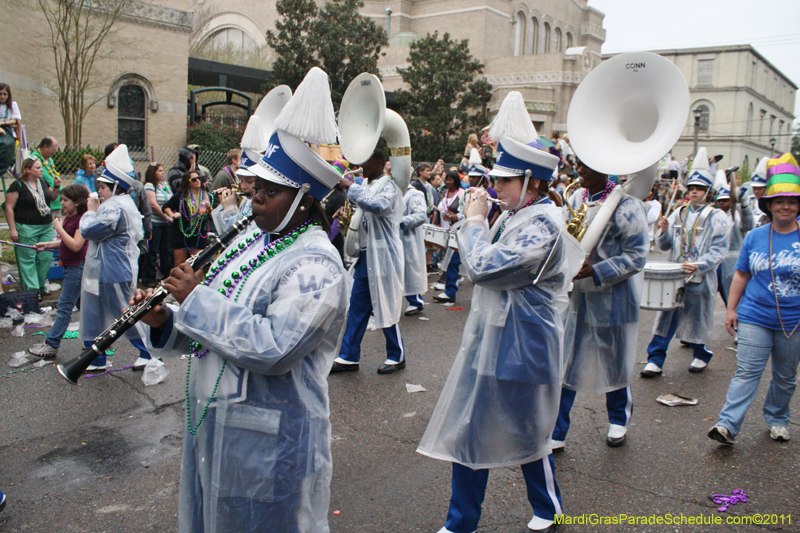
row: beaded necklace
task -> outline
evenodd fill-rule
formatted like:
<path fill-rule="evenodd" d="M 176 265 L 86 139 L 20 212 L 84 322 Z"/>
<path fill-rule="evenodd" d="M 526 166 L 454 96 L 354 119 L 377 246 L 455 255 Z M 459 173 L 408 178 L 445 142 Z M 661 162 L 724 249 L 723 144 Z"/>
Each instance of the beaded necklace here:
<path fill-rule="evenodd" d="M 41 162 L 43 166 L 47 171 L 52 178 L 58 177 L 61 175 L 57 171 L 54 164 L 45 159 L 38 151 L 36 153 L 38 154 Z"/>
<path fill-rule="evenodd" d="M 775 279 L 773 269 L 772 249 L 773 235 L 773 224 L 770 224 L 769 255 L 768 254 L 769 262 L 769 267 L 772 284 L 772 289 L 775 300 L 778 315 L 781 325 L 782 332 L 787 339 L 791 339 L 791 338 L 800 325 L 800 320 L 795 326 L 790 333 L 787 334 L 783 319 L 781 313 L 777 292 Z M 798 223 L 798 231 L 800 234 L 800 223 Z"/>
<path fill-rule="evenodd" d="M 693 252 L 693 248 L 695 244 L 697 231 L 701 216 L 699 215 L 708 204 L 707 202 L 697 209 L 698 214 L 689 240 L 687 241 L 688 234 L 686 233 L 685 220 L 688 219 L 689 207 L 686 208 L 686 218 L 682 222 L 679 233 L 681 250 L 682 255 L 687 259 L 691 259 L 690 253 L 691 255 Z"/>
<path fill-rule="evenodd" d="M 187 202 L 185 194 L 180 203 L 181 217 L 179 221 L 180 230 L 184 237 L 184 243 L 186 238 L 197 237 L 197 245 L 201 238 L 206 238 L 208 234 L 208 226 L 206 226 L 206 233 L 202 234 L 203 223 L 207 220 L 209 216 L 208 212 L 201 212 L 198 208 L 200 204 L 208 199 L 208 195 L 201 189 L 197 200 L 190 191 L 187 191 L 190 202 Z M 185 228 L 185 220 L 188 220 L 188 228 Z M 213 197 L 210 201 L 213 209 Z M 188 245 L 186 246 L 191 249 Z"/>
<path fill-rule="evenodd" d="M 598 200 L 590 202 L 588 198 L 588 189 L 584 188 L 582 191 L 582 201 L 588 205 L 594 205 L 603 202 L 609 195 L 612 192 L 616 185 L 613 181 L 607 181 L 602 195 Z"/>
<path fill-rule="evenodd" d="M 493 244 L 497 243 L 501 236 L 504 230 L 507 223 L 512 217 L 515 213 L 532 205 L 536 205 L 542 202 L 546 199 L 548 199 L 549 196 L 543 195 L 536 198 L 532 199 L 518 210 L 511 210 L 508 215 L 503 221 L 497 233 L 492 241 L 492 245 Z"/>
<path fill-rule="evenodd" d="M 258 253 L 256 257 L 232 271 L 229 278 L 224 280 L 217 292 L 230 299 L 235 290 L 233 301 L 237 301 L 247 280 L 257 269 L 277 254 L 286 249 L 311 227 L 321 225 L 318 221 L 307 220 L 284 236 L 271 241 Z M 204 420 L 211 403 L 215 398 L 219 384 L 228 360 L 224 359 L 212 392 L 196 425 L 191 424 L 191 408 L 189 388 L 192 357 L 203 358 L 209 351 L 193 338 L 190 343 L 191 354 L 188 360 L 185 392 L 186 400 L 187 428 L 193 436 Z M 256 243 L 260 242 L 264 232 L 258 231 L 251 236 L 225 252 L 209 270 L 201 284 L 208 287 L 216 277 L 237 257 L 243 254 Z"/>

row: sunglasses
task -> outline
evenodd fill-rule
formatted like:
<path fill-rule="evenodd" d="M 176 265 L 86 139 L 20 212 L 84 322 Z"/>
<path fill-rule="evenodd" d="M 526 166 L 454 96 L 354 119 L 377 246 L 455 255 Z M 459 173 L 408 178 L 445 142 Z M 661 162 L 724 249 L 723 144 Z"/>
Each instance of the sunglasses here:
<path fill-rule="evenodd" d="M 200 178 L 196 177 L 193 177 L 189 179 L 189 183 L 190 182 L 200 181 Z"/>

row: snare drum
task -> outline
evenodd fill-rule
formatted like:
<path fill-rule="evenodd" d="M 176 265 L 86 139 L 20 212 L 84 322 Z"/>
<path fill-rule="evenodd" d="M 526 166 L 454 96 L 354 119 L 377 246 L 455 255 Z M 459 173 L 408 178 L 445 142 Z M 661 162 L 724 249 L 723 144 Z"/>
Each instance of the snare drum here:
<path fill-rule="evenodd" d="M 685 274 L 682 267 L 679 263 L 663 262 L 652 262 L 646 264 L 644 270 L 644 283 L 639 308 L 651 310 L 670 310 L 683 307 L 684 283 Z"/>
<path fill-rule="evenodd" d="M 423 224 L 424 232 L 424 240 L 427 245 L 436 247 L 442 249 L 446 248 L 448 246 L 449 234 L 448 230 L 432 224 Z"/>
<path fill-rule="evenodd" d="M 456 235 L 456 231 L 450 231 L 448 242 L 448 247 L 452 249 L 456 252 L 458 252 L 458 244 Z"/>

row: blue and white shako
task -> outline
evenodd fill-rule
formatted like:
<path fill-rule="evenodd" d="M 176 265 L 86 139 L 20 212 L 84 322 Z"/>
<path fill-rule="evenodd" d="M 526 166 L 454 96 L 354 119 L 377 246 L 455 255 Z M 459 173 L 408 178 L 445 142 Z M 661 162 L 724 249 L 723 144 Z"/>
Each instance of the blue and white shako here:
<path fill-rule="evenodd" d="M 500 138 L 495 163 L 489 174 L 496 177 L 505 177 L 526 176 L 532 179 L 538 179 L 545 182 L 549 182 L 554 178 L 553 173 L 559 162 L 558 157 L 522 143 L 508 137 Z"/>
<path fill-rule="evenodd" d="M 693 185 L 704 187 L 710 189 L 712 185 L 713 181 L 713 177 L 708 171 L 704 170 L 693 170 L 690 175 L 686 183 L 687 187 Z"/>
<path fill-rule="evenodd" d="M 320 202 L 330 190 L 339 182 L 341 175 L 319 155 L 306 145 L 304 141 L 281 130 L 277 130 L 271 137 L 267 149 L 261 158 L 248 169 L 261 178 L 274 183 L 297 189 L 307 189 L 307 193 Z"/>
<path fill-rule="evenodd" d="M 247 149 L 242 149 L 241 154 L 240 166 L 236 173 L 237 175 L 244 176 L 253 176 L 257 175 L 251 170 L 251 166 L 257 165 L 258 160 L 261 158 L 261 154 L 255 150 Z"/>

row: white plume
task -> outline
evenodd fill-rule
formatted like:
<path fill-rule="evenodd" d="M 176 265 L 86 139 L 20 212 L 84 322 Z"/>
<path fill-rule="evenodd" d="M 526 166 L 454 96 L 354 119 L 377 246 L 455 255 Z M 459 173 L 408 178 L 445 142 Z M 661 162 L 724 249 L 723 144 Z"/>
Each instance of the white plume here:
<path fill-rule="evenodd" d="M 257 115 L 252 115 L 249 120 L 244 132 L 241 142 L 241 148 L 252 150 L 258 152 L 263 152 L 267 147 L 269 143 L 269 134 L 263 126 L 261 119 Z"/>
<path fill-rule="evenodd" d="M 728 186 L 728 180 L 726 176 L 725 170 L 719 169 L 716 174 L 713 187 L 715 190 L 719 191 L 721 187 L 725 187 Z"/>
<path fill-rule="evenodd" d="M 328 75 L 318 67 L 313 67 L 298 87 L 292 97 L 278 116 L 275 122 L 277 128 L 306 141 L 318 144 L 336 143 L 337 133 L 337 128 L 331 96 Z"/>
<path fill-rule="evenodd" d="M 701 170 L 710 171 L 709 160 L 707 150 L 705 147 L 700 147 L 693 161 L 691 169 L 695 171 Z"/>
<path fill-rule="evenodd" d="M 121 144 L 105 158 L 106 167 L 110 164 L 117 169 L 127 174 L 133 172 L 134 170 L 131 160 L 129 156 L 128 149 L 125 144 Z"/>
<path fill-rule="evenodd" d="M 480 156 L 480 154 L 478 150 L 473 148 L 470 153 L 470 155 L 468 161 L 468 165 L 472 166 L 475 165 L 480 165 L 482 164 L 482 160 Z"/>
<path fill-rule="evenodd" d="M 507 95 L 502 103 L 497 115 L 491 123 L 488 136 L 494 140 L 499 140 L 504 137 L 509 137 L 521 143 L 526 144 L 536 141 L 538 139 L 538 135 L 526 109 L 522 95 L 516 91 L 512 91 Z"/>

